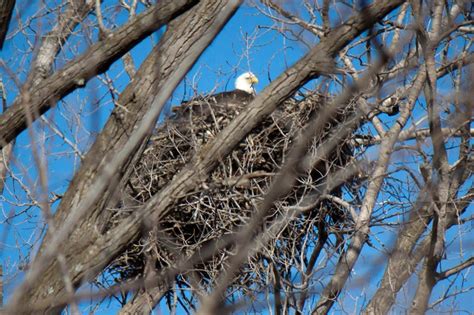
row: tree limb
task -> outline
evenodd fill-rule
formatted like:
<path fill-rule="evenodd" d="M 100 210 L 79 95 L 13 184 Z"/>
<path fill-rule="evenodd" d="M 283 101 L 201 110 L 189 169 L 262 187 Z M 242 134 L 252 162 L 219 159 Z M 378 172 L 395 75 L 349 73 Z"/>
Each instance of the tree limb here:
<path fill-rule="evenodd" d="M 151 9 L 133 18 L 130 22 L 111 33 L 103 40 L 91 46 L 88 51 L 76 59 L 72 60 L 62 69 L 45 79 L 37 86 L 18 97 L 5 113 L 0 116 L 0 148 L 6 145 L 27 128 L 27 112 L 35 113 L 37 117 L 32 117 L 33 121 L 54 106 L 56 102 L 78 88 L 83 87 L 88 80 L 108 69 L 111 64 L 123 55 L 139 42 L 177 16 L 188 9 L 198 1 L 196 0 L 165 0 L 160 2 Z"/>
<path fill-rule="evenodd" d="M 3 46 L 8 30 L 13 11 L 15 4 L 15 0 L 3 0 L 0 6 L 0 51 L 3 47 Z"/>
<path fill-rule="evenodd" d="M 470 257 L 470 258 L 460 264 L 456 265 L 456 266 L 437 274 L 436 277 L 437 282 L 438 282 L 458 273 L 467 268 L 473 265 L 474 265 L 474 257 Z"/>

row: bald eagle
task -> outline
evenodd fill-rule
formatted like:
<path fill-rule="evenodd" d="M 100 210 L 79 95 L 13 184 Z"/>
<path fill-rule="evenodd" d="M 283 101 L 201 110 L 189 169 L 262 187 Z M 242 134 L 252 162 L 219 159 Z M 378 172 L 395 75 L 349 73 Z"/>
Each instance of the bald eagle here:
<path fill-rule="evenodd" d="M 254 85 L 258 83 L 258 78 L 251 72 L 245 72 L 237 77 L 235 81 L 235 90 L 218 93 L 214 95 L 206 96 L 205 99 L 214 99 L 217 104 L 223 104 L 236 103 L 236 105 L 246 105 L 255 97 L 256 93 Z"/>
<path fill-rule="evenodd" d="M 195 114 L 207 116 L 212 107 L 238 108 L 247 105 L 252 101 L 256 94 L 254 85 L 258 83 L 258 78 L 251 72 L 245 72 L 237 77 L 235 81 L 235 90 L 222 92 L 216 94 L 196 97 L 188 101 L 182 102 L 181 106 L 174 107 L 172 110 L 174 114 L 174 119 L 179 120 L 182 118 L 187 117 L 191 110 Z"/>

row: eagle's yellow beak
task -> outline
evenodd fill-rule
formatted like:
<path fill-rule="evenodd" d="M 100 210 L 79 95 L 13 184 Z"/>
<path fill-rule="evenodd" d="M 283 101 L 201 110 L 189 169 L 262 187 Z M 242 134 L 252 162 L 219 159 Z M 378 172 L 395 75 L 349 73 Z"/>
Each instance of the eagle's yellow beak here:
<path fill-rule="evenodd" d="M 251 83 L 253 84 L 257 84 L 259 82 L 257 77 L 256 76 L 252 76 L 249 78 Z"/>

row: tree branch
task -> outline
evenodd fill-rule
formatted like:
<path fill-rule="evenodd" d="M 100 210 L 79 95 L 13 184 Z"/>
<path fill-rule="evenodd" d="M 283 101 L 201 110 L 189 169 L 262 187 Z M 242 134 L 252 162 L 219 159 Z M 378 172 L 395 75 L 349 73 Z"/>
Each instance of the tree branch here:
<path fill-rule="evenodd" d="M 473 265 L 474 265 L 474 257 L 470 257 L 469 259 L 456 266 L 449 269 L 440 273 L 437 273 L 436 278 L 437 282 L 438 282 L 458 273 L 467 268 Z"/>
<path fill-rule="evenodd" d="M 426 77 L 426 73 L 423 66 L 414 81 L 405 106 L 401 111 L 400 116 L 397 121 L 386 134 L 382 142 L 376 167 L 369 181 L 369 185 L 363 202 L 356 226 L 356 231 L 351 240 L 349 246 L 337 264 L 334 275 L 324 289 L 321 297 L 312 313 L 327 313 L 332 306 L 348 278 L 350 273 L 358 258 L 369 233 L 369 226 L 370 220 L 377 196 L 381 188 L 394 146 L 398 139 L 399 134 L 407 122 L 411 114 L 412 109 L 425 82 Z"/>
<path fill-rule="evenodd" d="M 96 247 L 89 248 L 91 243 L 103 238 L 96 227 L 102 224 L 98 215 L 108 198 L 104 198 L 97 208 L 92 208 L 97 199 L 104 197 L 102 193 L 105 188 L 111 189 L 107 196 L 113 191 L 110 182 L 119 167 L 126 169 L 126 160 L 132 160 L 134 150 L 139 156 L 146 136 L 154 125 L 163 105 L 181 79 L 236 9 L 237 4 L 228 5 L 226 1 L 206 1 L 201 4 L 202 9 L 188 16 L 181 24 L 175 24 L 177 29 L 170 28 L 160 45 L 152 53 L 143 66 L 144 70 L 140 72 L 142 80 L 134 80 L 131 88 L 127 88 L 123 94 L 124 99 L 129 101 L 130 108 L 126 112 L 122 107 L 117 108 L 86 158 L 80 172 L 75 177 L 55 216 L 56 222 L 62 222 L 61 227 L 56 234 L 46 236 L 43 242 L 43 249 L 33 264 L 24 282 L 18 289 L 10 305 L 12 309 L 24 307 L 49 295 L 60 296 L 64 289 L 54 258 L 59 246 L 63 247 L 70 266 L 77 266 L 71 268 L 71 277 L 76 287 L 85 278 L 89 278 L 106 266 L 113 257 L 108 255 L 114 246 L 95 252 Z M 133 239 L 138 235 L 131 230 L 126 237 Z M 203 14 L 212 13 L 212 19 L 202 19 Z M 127 143 L 130 137 L 129 130 L 138 129 Z M 77 234 L 68 236 L 75 227 Z M 87 213 L 88 217 L 80 223 L 80 219 Z M 63 244 L 67 238 L 71 244 Z M 96 178 L 95 186 L 90 184 Z M 28 303 L 22 300 L 28 296 Z M 80 252 L 85 255 L 73 255 Z M 107 255 L 105 260 L 103 254 Z"/>
<path fill-rule="evenodd" d="M 0 51 L 3 47 L 3 46 L 8 30 L 13 11 L 15 4 L 15 0 L 3 0 L 0 6 Z"/>
<path fill-rule="evenodd" d="M 107 70 L 112 63 L 122 56 L 134 46 L 149 35 L 174 18 L 188 9 L 198 1 L 196 0 L 168 0 L 160 2 L 152 8 L 133 18 L 130 22 L 111 33 L 103 40 L 93 45 L 81 56 L 70 62 L 62 69 L 42 81 L 39 85 L 28 91 L 26 96 L 23 92 L 0 118 L 0 149 L 20 134 L 27 126 L 27 111 L 37 114 L 34 120 L 54 106 L 56 102 L 78 88 L 83 87 L 89 79 Z"/>

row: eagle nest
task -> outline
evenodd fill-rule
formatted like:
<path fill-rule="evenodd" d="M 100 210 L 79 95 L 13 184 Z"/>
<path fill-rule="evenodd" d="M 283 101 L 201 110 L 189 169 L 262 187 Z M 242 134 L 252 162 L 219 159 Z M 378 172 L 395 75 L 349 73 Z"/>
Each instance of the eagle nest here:
<path fill-rule="evenodd" d="M 146 265 L 161 271 L 176 267 L 177 263 L 190 257 L 212 242 L 232 234 L 248 222 L 272 181 L 281 168 L 294 141 L 312 115 L 316 115 L 325 102 L 324 97 L 312 94 L 304 96 L 299 100 L 292 99 L 287 101 L 250 133 L 219 165 L 202 184 L 199 188 L 178 200 L 169 214 L 153 229 L 129 247 L 128 251 L 111 263 L 110 271 L 121 280 L 143 275 Z M 354 156 L 354 150 L 348 138 L 338 144 L 327 159 L 299 178 L 291 193 L 277 201 L 262 226 L 267 232 L 264 238 L 256 237 L 255 250 L 235 277 L 232 286 L 247 291 L 260 290 L 267 284 L 268 274 L 273 267 L 282 274 L 290 275 L 296 266 L 309 262 L 308 252 L 320 246 L 335 250 L 341 245 L 346 231 L 350 231 L 353 223 L 347 210 L 329 198 L 321 199 L 312 204 L 302 204 L 325 183 L 328 175 L 343 169 Z M 222 94 L 214 97 L 200 98 L 174 108 L 173 115 L 157 127 L 140 161 L 135 165 L 133 173 L 124 193 L 127 197 L 114 217 L 117 221 L 129 211 L 134 210 L 126 204 L 142 204 L 164 187 L 183 166 L 190 161 L 203 145 L 213 139 L 246 106 L 250 99 L 224 99 L 230 97 Z M 213 283 L 226 267 L 234 246 L 230 245 L 218 251 L 211 257 L 198 261 L 173 279 L 185 287 L 191 277 L 205 287 Z M 315 139 L 309 152 L 314 154 L 315 150 L 352 110 L 350 105 L 326 126 L 325 132 Z M 333 196 L 339 196 L 352 190 L 348 188 L 356 183 L 357 179 L 351 178 L 329 192 Z M 287 218 L 289 210 L 303 208 L 297 215 Z M 272 225 L 279 223 L 279 228 L 272 230 Z"/>

